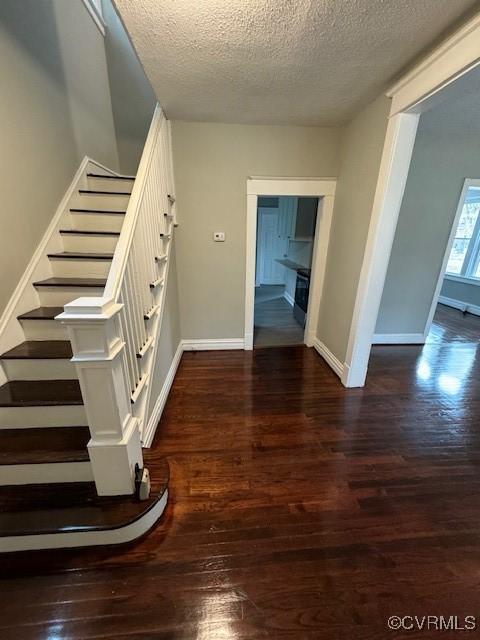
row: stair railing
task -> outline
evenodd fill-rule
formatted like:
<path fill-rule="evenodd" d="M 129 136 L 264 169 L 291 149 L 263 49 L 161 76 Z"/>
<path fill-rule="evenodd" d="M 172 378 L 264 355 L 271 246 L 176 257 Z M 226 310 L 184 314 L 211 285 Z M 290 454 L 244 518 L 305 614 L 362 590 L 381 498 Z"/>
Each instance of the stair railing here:
<path fill-rule="evenodd" d="M 67 327 L 72 346 L 73 359 L 77 370 L 91 436 L 88 449 L 98 495 L 121 495 L 134 493 L 134 465 L 143 466 L 141 442 L 141 432 L 148 408 L 149 384 L 155 359 L 156 345 L 161 325 L 173 231 L 176 223 L 170 124 L 157 104 L 102 297 L 84 297 L 67 304 L 59 318 Z"/>

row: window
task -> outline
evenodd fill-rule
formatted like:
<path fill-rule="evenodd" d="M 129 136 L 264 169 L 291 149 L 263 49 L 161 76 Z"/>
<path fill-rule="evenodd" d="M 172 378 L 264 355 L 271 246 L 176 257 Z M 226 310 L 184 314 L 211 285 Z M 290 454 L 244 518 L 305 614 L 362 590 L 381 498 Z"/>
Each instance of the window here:
<path fill-rule="evenodd" d="M 460 204 L 461 208 L 459 219 L 445 274 L 480 281 L 480 180 L 466 180 Z"/>

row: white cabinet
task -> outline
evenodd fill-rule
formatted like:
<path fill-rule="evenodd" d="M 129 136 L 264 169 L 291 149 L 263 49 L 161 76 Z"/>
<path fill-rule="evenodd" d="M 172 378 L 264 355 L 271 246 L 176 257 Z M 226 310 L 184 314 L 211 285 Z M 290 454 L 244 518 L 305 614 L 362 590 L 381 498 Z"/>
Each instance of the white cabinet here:
<path fill-rule="evenodd" d="M 286 240 L 292 240 L 313 241 L 314 236 L 318 203 L 318 199 L 314 198 L 282 197 L 279 200 L 277 232 L 278 236 Z"/>
<path fill-rule="evenodd" d="M 296 197 L 281 197 L 279 200 L 279 207 L 278 226 L 277 228 L 279 237 L 285 239 L 291 239 L 295 237 L 296 221 L 296 217 L 298 198 Z"/>
<path fill-rule="evenodd" d="M 300 198 L 296 207 L 295 226 L 294 231 L 292 235 L 292 239 L 312 242 L 315 234 L 316 221 L 318 205 L 318 198 Z"/>

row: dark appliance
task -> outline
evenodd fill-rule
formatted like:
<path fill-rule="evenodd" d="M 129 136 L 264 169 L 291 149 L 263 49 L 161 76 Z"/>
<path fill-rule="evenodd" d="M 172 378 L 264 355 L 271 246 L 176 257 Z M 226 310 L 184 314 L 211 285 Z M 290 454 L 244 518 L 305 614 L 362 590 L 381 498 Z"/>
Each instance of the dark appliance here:
<path fill-rule="evenodd" d="M 298 269 L 297 273 L 295 295 L 295 300 L 293 312 L 295 318 L 302 328 L 305 327 L 308 304 L 310 280 L 310 269 Z"/>

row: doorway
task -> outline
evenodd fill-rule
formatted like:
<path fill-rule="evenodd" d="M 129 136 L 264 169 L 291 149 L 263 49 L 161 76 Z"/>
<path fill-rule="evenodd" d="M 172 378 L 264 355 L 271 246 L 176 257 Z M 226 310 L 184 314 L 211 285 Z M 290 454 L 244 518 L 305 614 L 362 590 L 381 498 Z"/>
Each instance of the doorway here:
<path fill-rule="evenodd" d="M 304 343 L 304 333 L 308 309 L 311 268 L 319 199 L 312 197 L 276 196 L 258 198 L 254 330 L 254 347 L 298 345 Z"/>
<path fill-rule="evenodd" d="M 461 27 L 401 78 L 386 93 L 391 103 L 383 151 L 380 165 L 362 266 L 360 273 L 342 376 L 342 382 L 348 387 L 364 387 L 375 328 L 399 212 L 408 175 L 420 115 L 426 112 L 470 81 L 471 75 L 480 69 L 480 57 L 478 51 L 480 24 L 477 15 Z"/>
<path fill-rule="evenodd" d="M 336 181 L 331 179 L 248 178 L 247 183 L 247 227 L 244 347 L 248 350 L 256 346 L 278 346 L 282 344 L 303 344 L 313 346 L 316 338 L 319 306 L 323 284 Z M 305 296 L 305 280 L 301 281 L 297 290 L 298 269 L 308 269 L 308 286 Z M 305 226 L 305 208 L 309 208 L 313 226 Z"/>

